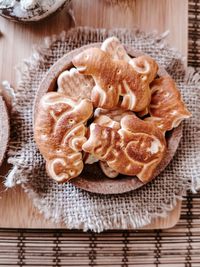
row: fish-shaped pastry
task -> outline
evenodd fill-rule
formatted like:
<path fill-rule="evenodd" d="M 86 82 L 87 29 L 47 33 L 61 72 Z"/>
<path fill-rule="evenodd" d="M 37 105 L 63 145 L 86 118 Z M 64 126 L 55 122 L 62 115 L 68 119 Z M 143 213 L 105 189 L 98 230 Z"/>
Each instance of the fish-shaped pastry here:
<path fill-rule="evenodd" d="M 50 92 L 43 96 L 41 99 L 35 121 L 34 130 L 34 135 L 36 143 L 41 153 L 46 161 L 46 168 L 49 175 L 58 182 L 66 182 L 80 174 L 83 168 L 82 149 L 82 144 L 87 140 L 85 136 L 87 130 L 85 125 L 87 121 L 91 116 L 93 112 L 93 107 L 91 101 L 88 99 L 84 99 L 79 101 L 75 101 L 58 92 Z"/>
<path fill-rule="evenodd" d="M 149 56 L 147 55 L 143 55 L 133 58 L 130 57 L 126 51 L 124 47 L 119 40 L 119 39 L 113 36 L 106 39 L 102 44 L 101 49 L 106 52 L 110 54 L 113 59 L 126 61 L 127 62 L 131 65 L 136 72 L 142 76 L 141 78 L 146 81 L 147 84 L 150 84 L 154 79 L 156 75 L 158 70 L 158 66 L 155 60 Z"/>
<path fill-rule="evenodd" d="M 151 100 L 149 108 L 150 117 L 146 118 L 145 121 L 153 122 L 164 132 L 169 131 L 176 127 L 180 124 L 182 120 L 189 118 L 191 114 L 188 110 L 181 97 L 180 91 L 178 89 L 174 81 L 170 76 L 164 76 L 154 80 L 151 85 Z"/>
<path fill-rule="evenodd" d="M 90 126 L 90 134 L 88 140 L 83 144 L 82 149 L 91 154 L 100 160 L 107 163 L 110 168 L 115 171 L 122 174 L 132 176 L 136 176 L 144 183 L 150 181 L 156 168 L 163 158 L 166 150 L 166 142 L 165 137 L 161 131 L 154 124 L 144 121 L 133 115 L 126 115 L 121 120 L 120 124 L 121 128 L 118 130 L 103 126 L 93 122 Z"/>
<path fill-rule="evenodd" d="M 155 64 L 154 74 L 149 75 L 144 75 L 136 71 L 132 65 L 127 62 L 123 60 L 113 59 L 109 53 L 102 50 L 98 48 L 89 48 L 78 55 L 74 57 L 72 61 L 74 65 L 78 70 L 81 74 L 88 75 L 92 76 L 96 84 L 93 89 L 91 95 L 91 99 L 95 107 L 101 107 L 106 109 L 110 109 L 120 105 L 122 109 L 138 112 L 143 111 L 149 105 L 151 96 L 150 91 L 149 84 L 152 80 L 152 77 L 156 75 L 158 67 L 156 63 Z M 135 59 L 134 64 L 140 68 L 145 68 L 145 63 L 153 60 L 149 57 L 145 55 L 146 59 L 140 57 Z"/>
<path fill-rule="evenodd" d="M 139 76 L 140 74 L 142 81 L 143 79 L 143 86 L 146 87 L 153 81 L 156 76 L 158 70 L 158 66 L 155 60 L 149 56 L 147 55 L 143 55 L 133 58 L 129 56 L 124 47 L 119 40 L 119 39 L 114 36 L 108 38 L 102 43 L 101 48 L 104 51 L 109 53 L 113 59 L 122 60 L 128 62 L 138 74 Z M 142 116 L 146 115 L 148 112 L 148 108 L 147 106 L 144 110 L 139 112 L 138 114 Z"/>

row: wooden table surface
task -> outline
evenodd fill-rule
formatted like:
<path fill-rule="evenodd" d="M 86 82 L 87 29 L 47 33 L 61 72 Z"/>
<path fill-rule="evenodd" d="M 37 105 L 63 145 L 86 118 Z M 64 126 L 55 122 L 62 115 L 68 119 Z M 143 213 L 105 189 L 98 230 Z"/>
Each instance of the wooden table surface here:
<path fill-rule="evenodd" d="M 157 30 L 159 34 L 169 29 L 170 33 L 166 40 L 172 46 L 178 49 L 181 53 L 187 57 L 187 44 L 188 37 L 187 33 L 188 25 L 188 0 L 132 0 L 130 5 L 110 5 L 109 0 L 73 0 L 73 10 L 76 26 L 86 26 L 110 28 L 121 27 L 131 28 L 136 27 L 146 31 L 152 31 Z M 67 30 L 75 24 L 64 9 L 55 15 L 39 23 L 26 25 L 14 23 L 0 17 L 0 30 L 2 33 L 0 40 L 0 81 L 6 80 L 10 81 L 13 86 L 16 87 L 16 71 L 14 67 L 18 65 L 23 59 L 29 57 L 32 52 L 32 47 L 42 41 L 44 36 L 60 33 L 63 30 Z M 64 225 L 56 224 L 45 220 L 41 214 L 34 208 L 31 201 L 23 191 L 20 186 L 7 190 L 3 187 L 3 183 L 0 183 L 0 227 L 31 228 L 57 228 L 64 227 Z M 180 215 L 181 202 L 179 201 L 177 207 L 171 212 L 167 218 L 156 219 L 146 228 L 165 228 L 173 226 L 177 221 Z M 4 168 L 1 168 L 2 182 L 5 172 Z"/>

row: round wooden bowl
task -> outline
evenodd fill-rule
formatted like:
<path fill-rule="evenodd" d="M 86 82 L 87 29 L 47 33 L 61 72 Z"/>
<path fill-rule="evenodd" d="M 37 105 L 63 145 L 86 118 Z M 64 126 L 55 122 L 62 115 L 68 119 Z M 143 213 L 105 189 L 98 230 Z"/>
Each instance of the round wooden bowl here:
<path fill-rule="evenodd" d="M 98 163 L 94 163 L 96 164 L 88 165 L 86 164 L 82 172 L 78 177 L 71 180 L 70 181 L 73 185 L 90 192 L 102 194 L 119 194 L 131 191 L 136 189 L 144 185 L 136 176 L 126 176 L 120 174 L 117 178 L 113 179 L 108 178 L 102 171 Z M 96 43 L 94 44 L 90 44 L 77 49 L 70 52 L 65 55 L 52 66 L 45 76 L 40 85 L 36 94 L 34 105 L 33 116 L 33 121 L 38 108 L 39 101 L 44 94 L 48 92 L 57 90 L 57 78 L 64 70 L 68 70 L 73 67 L 72 61 L 73 57 L 88 48 L 93 47 L 100 47 L 102 43 Z M 167 150 L 165 158 L 162 161 L 157 168 L 152 178 L 153 179 L 161 173 L 171 161 L 178 147 L 182 134 L 182 126 L 180 126 L 171 131 L 167 133 L 166 137 L 167 143 Z M 137 57 L 144 54 L 139 51 L 137 51 L 130 47 L 125 47 L 128 54 L 132 57 Z M 159 65 L 158 76 L 168 75 L 165 69 Z"/>
<path fill-rule="evenodd" d="M 0 95 L 0 166 L 2 163 L 4 158 L 8 143 L 9 137 L 9 121 L 7 109 L 6 105 L 2 97 Z"/>

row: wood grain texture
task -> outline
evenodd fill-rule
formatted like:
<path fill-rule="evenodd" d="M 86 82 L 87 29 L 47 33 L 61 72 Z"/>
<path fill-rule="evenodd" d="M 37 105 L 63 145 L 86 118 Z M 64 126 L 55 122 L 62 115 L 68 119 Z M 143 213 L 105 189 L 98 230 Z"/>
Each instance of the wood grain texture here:
<path fill-rule="evenodd" d="M 23 191 L 23 190 L 20 186 L 10 189 L 6 190 L 3 186 L 3 184 L 0 184 L 0 190 L 1 194 L 0 203 L 0 228 L 48 228 L 46 229 L 53 228 L 65 228 L 65 224 L 56 224 L 49 220 L 45 220 L 45 218 L 38 211 L 33 205 L 31 200 L 29 198 Z M 161 217 L 162 218 L 156 218 L 148 225 L 143 228 L 147 229 L 155 229 L 159 228 L 163 229 L 173 227 L 177 222 L 179 220 L 181 208 L 181 201 L 178 201 L 176 207 L 173 211 L 169 213 L 169 216 L 165 218 Z"/>
<path fill-rule="evenodd" d="M 132 0 L 132 4 L 128 6 L 123 4 L 119 5 L 113 5 L 109 4 L 109 1 L 101 0 L 77 0 L 73 2 L 75 19 L 78 26 L 89 26 L 110 28 L 123 27 L 131 29 L 134 27 L 138 27 L 138 28 L 148 32 L 154 31 L 158 31 L 158 33 L 163 33 L 169 29 L 170 33 L 166 40 L 173 46 L 179 50 L 183 55 L 187 55 L 188 34 L 187 30 L 188 18 L 188 0 Z"/>
<path fill-rule="evenodd" d="M 117 27 L 123 27 L 132 28 L 137 26 L 146 31 L 152 31 L 156 29 L 160 33 L 170 29 L 170 34 L 167 39 L 170 44 L 179 50 L 187 57 L 187 30 L 188 8 L 188 1 L 184 0 L 133 0 L 133 4 L 128 7 L 111 6 L 107 1 L 101 0 L 73 0 L 74 14 L 77 26 L 88 26 L 112 28 Z M 0 62 L 4 62 L 0 66 L 0 80 L 9 80 L 15 87 L 16 83 L 15 71 L 14 67 L 24 59 L 31 55 L 33 45 L 38 43 L 42 40 L 44 36 L 59 33 L 63 30 L 67 30 L 73 23 L 70 19 L 65 10 L 39 24 L 25 25 L 15 24 L 0 17 L 0 29 L 4 35 L 0 39 Z M 55 224 L 44 219 L 33 206 L 31 202 L 20 186 L 6 191 L 1 183 L 0 190 L 0 227 L 35 228 L 61 228 L 65 225 Z M 175 210 L 166 218 L 157 218 L 146 228 L 165 228 L 172 227 L 177 221 L 180 215 L 181 202 L 179 201 Z M 1 175 L 3 174 L 1 169 Z"/>

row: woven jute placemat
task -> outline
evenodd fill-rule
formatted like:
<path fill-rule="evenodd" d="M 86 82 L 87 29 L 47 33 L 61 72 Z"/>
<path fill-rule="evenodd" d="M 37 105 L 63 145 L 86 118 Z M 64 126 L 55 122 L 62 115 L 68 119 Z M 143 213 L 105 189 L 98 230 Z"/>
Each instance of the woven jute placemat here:
<path fill-rule="evenodd" d="M 200 174 L 200 157 L 199 153 L 200 139 L 198 134 L 200 121 L 199 111 L 200 101 L 200 93 L 198 89 L 199 76 L 191 70 L 186 74 L 181 55 L 166 45 L 164 41 L 164 35 L 146 34 L 137 30 L 125 30 L 121 29 L 111 30 L 84 28 L 75 28 L 68 32 L 64 32 L 59 35 L 46 38 L 44 43 L 35 52 L 30 59 L 26 60 L 20 69 L 21 75 L 16 94 L 16 100 L 13 111 L 12 129 L 13 133 L 9 150 L 9 162 L 13 164 L 13 168 L 6 179 L 5 184 L 8 188 L 21 183 L 24 189 L 32 200 L 34 204 L 46 217 L 58 222 L 64 222 L 67 228 L 90 229 L 98 232 L 108 229 L 114 229 L 137 228 L 149 223 L 156 216 L 164 216 L 175 206 L 177 199 L 181 198 L 186 189 L 190 188 L 195 191 L 200 185 L 198 178 Z M 150 55 L 157 60 L 159 64 L 163 65 L 176 82 L 189 109 L 192 113 L 192 118 L 184 123 L 183 138 L 174 159 L 161 175 L 152 182 L 138 190 L 122 195 L 105 196 L 94 194 L 78 189 L 70 184 L 59 185 L 52 181 L 46 174 L 44 161 L 37 149 L 33 137 L 32 110 L 35 94 L 40 82 L 51 65 L 66 53 L 80 46 L 93 42 L 102 42 L 106 37 L 116 35 L 124 44 L 129 45 Z"/>

